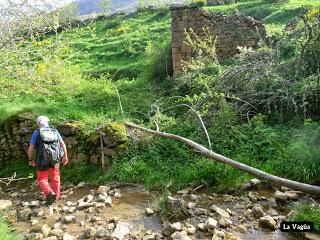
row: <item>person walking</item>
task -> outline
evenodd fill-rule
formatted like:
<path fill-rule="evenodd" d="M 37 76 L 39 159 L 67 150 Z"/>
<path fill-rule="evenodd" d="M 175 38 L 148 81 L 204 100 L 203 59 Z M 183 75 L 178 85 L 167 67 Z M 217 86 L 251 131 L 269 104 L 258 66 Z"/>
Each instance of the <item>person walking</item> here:
<path fill-rule="evenodd" d="M 57 200 L 60 198 L 60 168 L 59 164 L 61 161 L 64 166 L 68 163 L 68 159 L 66 146 L 62 138 L 57 129 L 51 128 L 49 126 L 49 118 L 45 116 L 39 116 L 37 120 L 37 124 L 38 128 L 34 131 L 31 138 L 29 147 L 28 151 L 28 155 L 29 165 L 37 168 L 37 180 L 44 195 L 45 195 L 47 204 L 49 206 L 53 204 Z M 50 186 L 48 179 L 50 175 Z M 34 160 L 34 151 L 36 157 Z"/>

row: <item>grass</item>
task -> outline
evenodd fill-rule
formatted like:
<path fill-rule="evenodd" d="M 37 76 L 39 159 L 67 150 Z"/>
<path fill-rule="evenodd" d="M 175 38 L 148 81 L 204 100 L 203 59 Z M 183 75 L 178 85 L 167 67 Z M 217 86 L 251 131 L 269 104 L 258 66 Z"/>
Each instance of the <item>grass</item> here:
<path fill-rule="evenodd" d="M 139 12 L 130 17 L 123 15 L 116 16 L 112 19 L 94 22 L 85 27 L 78 28 L 63 33 L 64 40 L 70 43 L 74 51 L 74 55 L 73 60 L 76 61 L 87 74 L 96 76 L 102 73 L 110 72 L 114 74 L 117 79 L 124 77 L 133 78 L 137 78 L 142 69 L 146 64 L 146 60 L 145 49 L 148 42 L 158 43 L 170 40 L 170 14 L 169 10 L 164 10 L 145 12 Z"/>
<path fill-rule="evenodd" d="M 4 213 L 0 212 L 0 239 L 11 240 L 16 240 L 20 239 L 13 231 L 8 225 L 3 218 L 3 214 Z"/>
<path fill-rule="evenodd" d="M 206 9 L 215 13 L 234 14 L 237 10 L 246 15 L 251 16 L 256 19 L 261 21 L 266 24 L 267 32 L 270 34 L 275 32 L 278 33 L 282 31 L 287 23 L 292 19 L 296 17 L 304 12 L 306 8 L 313 6 L 320 6 L 320 0 L 293 0 L 283 1 L 277 4 L 273 3 L 268 3 L 268 1 L 262 0 L 243 0 L 241 1 L 236 1 L 236 3 L 228 5 L 206 7 Z"/>
<path fill-rule="evenodd" d="M 314 231 L 316 232 L 320 232 L 320 206 L 303 205 L 299 207 L 296 213 L 295 213 L 291 219 L 294 221 L 306 221 L 313 222 L 314 224 Z"/>

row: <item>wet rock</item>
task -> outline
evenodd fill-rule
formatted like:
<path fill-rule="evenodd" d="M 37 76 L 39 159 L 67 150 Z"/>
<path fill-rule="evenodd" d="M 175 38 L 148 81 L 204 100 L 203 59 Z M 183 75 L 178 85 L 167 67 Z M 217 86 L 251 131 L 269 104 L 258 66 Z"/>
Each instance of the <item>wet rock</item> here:
<path fill-rule="evenodd" d="M 30 205 L 30 203 L 28 202 L 23 202 L 22 205 L 24 207 L 29 207 Z"/>
<path fill-rule="evenodd" d="M 223 197 L 223 201 L 226 202 L 230 202 L 234 200 L 234 197 L 232 195 L 224 194 Z"/>
<path fill-rule="evenodd" d="M 106 204 L 102 202 L 97 202 L 97 204 L 96 202 L 94 206 L 97 208 L 105 208 L 106 206 Z"/>
<path fill-rule="evenodd" d="M 216 235 L 222 238 L 225 238 L 225 233 L 222 231 L 216 230 L 215 228 L 215 231 L 214 231 Z"/>
<path fill-rule="evenodd" d="M 109 230 L 114 230 L 116 226 L 115 223 L 110 223 L 106 225 L 106 229 Z"/>
<path fill-rule="evenodd" d="M 205 231 L 205 223 L 199 223 L 197 226 L 198 229 L 202 231 Z"/>
<path fill-rule="evenodd" d="M 39 221 L 35 219 L 36 220 L 32 220 L 31 225 L 34 226 L 39 224 Z"/>
<path fill-rule="evenodd" d="M 182 229 L 182 224 L 179 222 L 175 222 L 177 223 L 170 224 L 170 226 L 173 230 L 174 231 L 181 231 Z"/>
<path fill-rule="evenodd" d="M 61 226 L 61 222 L 58 222 L 54 224 L 53 228 L 56 229 L 61 229 L 62 225 Z"/>
<path fill-rule="evenodd" d="M 245 226 L 243 225 L 238 225 L 237 227 L 236 225 L 235 231 L 239 232 L 244 234 L 244 232 L 245 234 L 247 230 Z"/>
<path fill-rule="evenodd" d="M 49 236 L 56 236 L 57 238 L 61 238 L 63 235 L 63 230 L 59 229 L 54 229 L 50 231 Z"/>
<path fill-rule="evenodd" d="M 51 228 L 46 224 L 45 224 L 41 226 L 41 232 L 45 238 L 46 237 L 50 235 L 49 234 L 51 230 Z"/>
<path fill-rule="evenodd" d="M 261 207 L 260 206 L 256 206 L 252 208 L 252 212 L 254 216 L 258 219 L 264 216 L 265 214 L 265 213 Z"/>
<path fill-rule="evenodd" d="M 93 206 L 93 203 L 81 202 L 80 201 L 77 207 L 78 210 L 82 210 L 90 207 Z"/>
<path fill-rule="evenodd" d="M 0 211 L 3 210 L 7 209 L 12 206 L 12 202 L 9 200 L 0 200 Z"/>
<path fill-rule="evenodd" d="M 209 213 L 210 212 L 206 209 L 202 208 L 197 208 L 194 210 L 194 214 L 199 216 L 202 215 L 208 215 Z"/>
<path fill-rule="evenodd" d="M 70 201 L 67 201 L 66 204 L 69 208 L 70 207 L 77 205 L 76 204 Z"/>
<path fill-rule="evenodd" d="M 112 201 L 111 197 L 106 194 L 100 194 L 98 197 L 98 201 L 101 202 L 105 203 L 107 206 L 112 206 Z"/>
<path fill-rule="evenodd" d="M 67 233 L 64 234 L 62 239 L 65 240 L 74 240 L 74 237 L 71 235 Z"/>
<path fill-rule="evenodd" d="M 81 188 L 85 187 L 86 183 L 85 182 L 81 182 L 74 188 Z"/>
<path fill-rule="evenodd" d="M 93 198 L 94 200 L 94 196 L 90 194 L 90 195 L 85 196 L 82 201 L 85 202 L 89 203 L 92 202 Z"/>
<path fill-rule="evenodd" d="M 174 233 L 175 230 L 172 228 L 170 224 L 169 224 L 165 225 L 165 226 L 162 231 L 162 233 L 164 236 L 168 236 Z"/>
<path fill-rule="evenodd" d="M 174 209 L 179 209 L 184 208 L 185 203 L 183 199 L 179 198 L 175 198 L 170 196 L 168 196 L 168 207 L 171 209 L 176 210 Z"/>
<path fill-rule="evenodd" d="M 153 215 L 155 213 L 153 209 L 149 208 L 146 208 L 145 211 L 146 215 L 149 216 Z"/>
<path fill-rule="evenodd" d="M 249 192 L 248 196 L 251 201 L 255 202 L 259 200 L 259 194 L 256 192 Z"/>
<path fill-rule="evenodd" d="M 266 213 L 268 214 L 266 215 L 275 216 L 279 215 L 278 211 L 277 210 L 273 208 L 269 208 Z"/>
<path fill-rule="evenodd" d="M 116 227 L 111 236 L 112 237 L 118 240 L 122 240 L 125 236 L 129 234 L 132 228 L 132 227 L 129 223 L 121 222 L 119 221 L 117 225 L 116 226 Z"/>
<path fill-rule="evenodd" d="M 106 193 L 110 190 L 110 187 L 106 186 L 99 186 L 98 190 L 97 191 L 99 194 Z"/>
<path fill-rule="evenodd" d="M 31 216 L 32 211 L 28 208 L 20 210 L 17 211 L 17 218 L 21 221 L 30 221 L 28 220 L 32 217 Z"/>
<path fill-rule="evenodd" d="M 33 233 L 35 232 L 27 234 L 26 234 L 24 238 L 26 240 L 35 240 L 42 239 L 43 237 L 43 235 L 39 233 Z"/>
<path fill-rule="evenodd" d="M 185 189 L 178 191 L 177 192 L 178 195 L 186 195 L 190 193 L 192 191 L 190 190 L 192 189 L 189 188 Z"/>
<path fill-rule="evenodd" d="M 15 192 L 11 194 L 10 193 L 10 197 L 15 198 L 19 195 L 19 192 Z"/>
<path fill-rule="evenodd" d="M 251 187 L 260 187 L 262 182 L 261 181 L 261 180 L 254 178 L 249 181 L 251 185 Z"/>
<path fill-rule="evenodd" d="M 31 201 L 30 206 L 31 207 L 39 207 L 40 205 L 40 201 L 36 200 L 37 201 Z"/>
<path fill-rule="evenodd" d="M 38 217 L 43 217 L 44 215 L 44 211 L 42 210 L 40 210 L 37 214 Z"/>
<path fill-rule="evenodd" d="M 92 216 L 94 217 L 91 217 L 90 221 L 96 223 L 101 222 L 101 218 L 97 216 Z"/>
<path fill-rule="evenodd" d="M 231 226 L 232 225 L 232 221 L 228 218 L 223 217 L 219 220 L 218 224 L 219 222 L 219 225 L 226 228 Z"/>
<path fill-rule="evenodd" d="M 188 224 L 187 222 L 185 230 L 187 233 L 192 235 L 196 233 L 196 229 L 192 224 Z"/>
<path fill-rule="evenodd" d="M 307 240 L 320 240 L 320 234 L 315 233 L 305 232 L 304 234 L 304 238 Z"/>
<path fill-rule="evenodd" d="M 271 230 L 275 230 L 276 226 L 276 222 L 271 216 L 267 215 L 268 216 L 265 216 L 259 219 L 259 226 L 263 228 L 266 228 Z"/>
<path fill-rule="evenodd" d="M 225 210 L 228 214 L 229 212 L 229 215 L 233 215 L 232 211 L 228 208 Z"/>
<path fill-rule="evenodd" d="M 17 221 L 17 211 L 15 210 L 9 210 L 11 211 L 7 211 L 5 214 L 5 220 L 10 223 L 16 223 Z"/>
<path fill-rule="evenodd" d="M 187 234 L 187 232 L 183 231 L 180 232 L 178 231 L 176 232 L 171 235 L 171 239 L 174 240 L 192 240 Z"/>
<path fill-rule="evenodd" d="M 190 197 L 191 201 L 195 201 L 198 200 L 199 197 L 197 195 L 193 194 L 191 194 Z"/>
<path fill-rule="evenodd" d="M 122 197 L 121 193 L 119 192 L 115 192 L 114 197 L 114 198 L 119 199 Z"/>
<path fill-rule="evenodd" d="M 42 240 L 58 240 L 58 237 L 54 236 L 50 236 L 50 237 L 45 238 Z"/>
<path fill-rule="evenodd" d="M 227 233 L 225 236 L 224 240 L 241 240 L 241 239 L 237 237 L 233 234 L 231 233 Z"/>
<path fill-rule="evenodd" d="M 227 218 L 230 218 L 230 214 L 224 210 L 214 205 L 209 209 L 213 212 L 214 212 L 214 215 L 216 219 L 221 220 L 219 219 L 223 217 Z"/>
<path fill-rule="evenodd" d="M 76 217 L 74 216 L 66 216 L 63 218 L 63 222 L 66 224 L 75 223 L 76 221 Z"/>
<path fill-rule="evenodd" d="M 189 209 L 194 209 L 196 207 L 196 203 L 192 202 L 188 202 L 187 207 Z"/>
<path fill-rule="evenodd" d="M 141 239 L 143 240 L 154 240 L 156 237 L 154 233 L 150 233 L 152 234 L 148 234 Z"/>
<path fill-rule="evenodd" d="M 217 220 L 214 219 L 209 217 L 204 224 L 204 228 L 207 230 L 216 228 L 217 226 L 217 222 L 218 224 Z"/>
<path fill-rule="evenodd" d="M 286 191 L 285 193 L 288 199 L 293 201 L 297 201 L 299 198 L 299 196 L 297 192 L 295 191 Z"/>
<path fill-rule="evenodd" d="M 87 238 L 91 238 L 95 237 L 97 231 L 95 231 L 97 230 L 93 227 L 90 228 L 85 230 L 84 233 L 84 237 Z"/>
<path fill-rule="evenodd" d="M 288 196 L 284 193 L 278 190 L 274 193 L 274 197 L 276 201 L 285 202 L 288 198 Z"/>
<path fill-rule="evenodd" d="M 96 232 L 96 237 L 100 238 L 104 238 L 105 237 L 109 234 L 107 230 L 105 228 L 99 227 Z"/>

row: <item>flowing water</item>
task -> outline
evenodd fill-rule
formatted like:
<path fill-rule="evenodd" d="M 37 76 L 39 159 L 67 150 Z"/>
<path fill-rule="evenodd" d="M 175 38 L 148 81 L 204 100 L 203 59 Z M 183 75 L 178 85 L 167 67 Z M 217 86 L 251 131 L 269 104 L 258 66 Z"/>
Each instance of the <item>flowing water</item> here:
<path fill-rule="evenodd" d="M 90 211 L 88 209 L 74 212 L 70 214 L 63 215 L 75 215 L 77 223 L 68 224 L 67 231 L 71 235 L 79 237 L 83 234 L 84 227 L 79 224 L 79 222 L 84 222 L 95 215 L 100 218 L 101 222 L 107 222 L 114 218 L 121 221 L 130 223 L 133 227 L 133 231 L 150 231 L 160 233 L 164 227 L 161 222 L 160 218 L 155 215 L 151 216 L 146 216 L 145 211 L 146 207 L 155 208 L 157 195 L 149 193 L 138 187 L 125 187 L 120 190 L 122 195 L 120 199 L 113 198 L 112 207 L 107 207 Z M 196 193 L 200 197 L 197 203 L 197 207 L 209 209 L 213 204 L 223 209 L 230 209 L 234 216 L 246 216 L 245 213 L 249 206 L 254 204 L 247 199 L 248 192 L 241 192 L 242 197 L 234 195 L 234 200 L 226 200 L 225 196 L 215 194 L 212 198 L 212 192 L 205 190 Z M 246 233 L 240 233 L 230 229 L 235 236 L 245 240 L 300 240 L 301 236 L 284 233 L 278 230 L 274 231 L 265 230 L 258 227 L 258 222 L 256 219 L 247 217 L 240 222 L 239 218 L 232 219 L 234 225 L 245 224 L 252 227 L 247 228 Z M 10 199 L 13 203 L 15 212 L 19 212 L 23 209 L 22 203 L 28 201 L 30 202 L 37 199 L 42 199 L 39 189 L 36 182 L 31 182 L 17 184 L 0 194 L 0 199 Z M 52 226 L 57 222 L 61 221 L 61 213 L 55 211 L 53 215 L 48 215 L 48 209 L 43 202 L 40 206 L 32 209 L 33 212 L 32 217 L 27 220 L 19 219 L 19 213 L 17 220 L 13 217 L 11 221 L 13 226 L 22 237 L 26 234 L 33 228 L 31 221 L 38 220 L 42 225 L 45 224 Z M 76 203 L 80 199 L 89 194 L 96 194 L 97 186 L 87 186 L 86 187 L 77 189 L 73 187 L 73 194 L 68 195 L 67 199 L 62 199 L 58 205 L 65 204 L 67 200 Z M 262 200 L 255 203 L 267 208 L 270 203 L 268 199 L 272 198 L 274 191 L 267 189 L 257 191 Z M 272 206 L 280 215 L 285 216 L 299 204 L 296 201 L 285 206 Z M 193 239 L 212 239 L 200 234 Z M 199 223 L 194 220 L 198 218 L 190 218 L 190 222 L 195 226 Z M 302 202 L 308 202 L 308 198 L 305 197 L 298 201 Z M 188 195 L 184 198 L 186 202 L 190 202 L 190 196 Z M 40 211 L 44 211 L 44 216 L 36 216 Z M 14 193 L 18 193 L 18 196 L 14 197 Z M 92 223 L 93 226 L 98 223 Z"/>

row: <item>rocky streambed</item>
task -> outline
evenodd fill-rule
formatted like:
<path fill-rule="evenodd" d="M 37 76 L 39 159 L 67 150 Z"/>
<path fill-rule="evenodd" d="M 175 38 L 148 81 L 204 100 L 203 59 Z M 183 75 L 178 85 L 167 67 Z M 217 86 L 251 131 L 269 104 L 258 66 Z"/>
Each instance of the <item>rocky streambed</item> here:
<path fill-rule="evenodd" d="M 302 235 L 289 235 L 278 230 L 280 222 L 293 212 L 299 204 L 306 203 L 315 204 L 315 200 L 305 194 L 282 187 L 277 189 L 265 185 L 257 179 L 253 179 L 245 185 L 243 191 L 232 194 L 217 194 L 208 190 L 196 190 L 189 188 L 168 196 L 167 203 L 170 214 L 169 219 L 161 219 L 158 215 L 157 194 L 148 192 L 140 187 L 131 185 L 120 185 L 114 184 L 102 186 L 92 186 L 82 182 L 77 185 L 70 184 L 63 184 L 61 200 L 51 208 L 46 207 L 44 199 L 36 181 L 21 182 L 0 191 L 0 208 L 5 209 L 5 217 L 16 230 L 22 239 L 70 240 L 75 239 L 141 239 L 145 240 L 160 239 L 188 240 L 193 239 L 227 240 L 248 239 L 273 239 L 280 240 L 303 239 L 319 239 L 319 235 L 312 234 Z"/>

